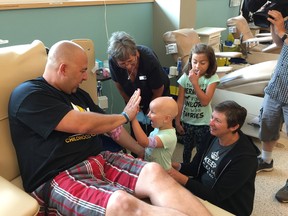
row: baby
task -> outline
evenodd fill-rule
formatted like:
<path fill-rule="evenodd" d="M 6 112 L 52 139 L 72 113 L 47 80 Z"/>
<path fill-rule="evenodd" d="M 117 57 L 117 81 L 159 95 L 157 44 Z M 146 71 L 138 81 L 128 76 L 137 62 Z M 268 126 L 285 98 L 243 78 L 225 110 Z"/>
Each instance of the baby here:
<path fill-rule="evenodd" d="M 145 155 L 144 159 L 147 161 L 160 163 L 165 170 L 169 170 L 171 167 L 171 159 L 177 143 L 176 129 L 173 126 L 173 119 L 177 116 L 178 112 L 178 107 L 176 101 L 171 97 L 159 97 L 150 102 L 149 108 L 150 110 L 148 114 L 149 119 L 151 120 L 151 124 L 154 129 L 150 134 L 148 138 L 135 117 L 132 121 L 132 125 L 135 136 L 138 142 L 141 146 L 145 147 Z"/>

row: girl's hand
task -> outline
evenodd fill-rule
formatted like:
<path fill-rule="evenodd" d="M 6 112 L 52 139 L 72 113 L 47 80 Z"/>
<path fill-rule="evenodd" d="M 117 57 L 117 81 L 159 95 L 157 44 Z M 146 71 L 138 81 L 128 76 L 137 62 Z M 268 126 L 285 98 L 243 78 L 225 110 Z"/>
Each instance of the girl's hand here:
<path fill-rule="evenodd" d="M 185 133 L 185 131 L 181 124 L 182 123 L 174 125 L 176 126 L 176 130 L 180 135 L 184 135 Z"/>
<path fill-rule="evenodd" d="M 191 69 L 189 72 L 189 76 L 188 74 L 189 79 L 192 84 L 193 85 L 198 84 L 198 81 L 200 77 L 200 73 L 199 70 L 195 69 Z"/>

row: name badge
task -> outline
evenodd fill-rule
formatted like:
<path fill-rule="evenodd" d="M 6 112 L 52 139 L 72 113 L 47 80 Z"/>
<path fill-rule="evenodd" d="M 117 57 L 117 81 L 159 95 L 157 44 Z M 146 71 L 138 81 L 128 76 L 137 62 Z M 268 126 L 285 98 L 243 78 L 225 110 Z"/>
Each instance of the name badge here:
<path fill-rule="evenodd" d="M 139 80 L 147 80 L 147 77 L 145 76 L 139 76 Z"/>

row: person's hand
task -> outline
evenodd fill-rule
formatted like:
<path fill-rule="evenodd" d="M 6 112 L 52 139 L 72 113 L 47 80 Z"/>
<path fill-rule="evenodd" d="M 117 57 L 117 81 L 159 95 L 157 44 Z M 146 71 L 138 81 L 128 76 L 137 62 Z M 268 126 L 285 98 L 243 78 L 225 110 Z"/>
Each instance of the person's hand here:
<path fill-rule="evenodd" d="M 187 182 L 189 178 L 187 178 L 189 177 L 181 173 L 176 169 L 175 169 L 172 164 L 172 169 L 171 167 L 168 171 L 167 169 L 167 173 L 179 183 L 182 185 L 185 185 Z M 180 167 L 180 163 L 178 163 L 179 165 Z"/>
<path fill-rule="evenodd" d="M 144 161 L 145 152 L 145 148 L 142 148 L 142 150 L 138 152 L 137 157 L 143 159 Z M 139 145 L 139 144 L 138 143 L 138 145 Z"/>
<path fill-rule="evenodd" d="M 192 68 L 189 72 L 189 76 L 188 74 L 189 79 L 193 86 L 198 84 L 198 81 L 200 77 L 200 73 L 199 70 L 193 69 Z"/>
<path fill-rule="evenodd" d="M 185 131 L 181 124 L 182 123 L 178 124 L 175 124 L 176 128 L 176 130 L 180 135 L 184 135 L 185 133 Z"/>
<path fill-rule="evenodd" d="M 167 172 L 170 176 L 176 180 L 178 180 L 176 178 L 179 172 L 179 170 L 178 172 L 175 168 L 171 167 L 168 171 L 167 169 Z"/>
<path fill-rule="evenodd" d="M 172 167 L 177 170 L 181 169 L 180 168 L 180 163 L 178 162 L 172 162 Z"/>
<path fill-rule="evenodd" d="M 282 12 L 280 12 L 276 10 L 271 10 L 267 12 L 269 16 L 267 19 L 271 22 L 273 31 L 280 37 L 282 37 L 286 30 L 285 27 L 284 23 L 284 19 L 281 13 Z"/>
<path fill-rule="evenodd" d="M 141 95 L 140 97 L 141 92 L 140 89 L 137 89 L 131 97 L 125 107 L 123 111 L 127 114 L 130 120 L 134 119 L 137 114 L 139 109 L 139 105 L 141 100 Z"/>

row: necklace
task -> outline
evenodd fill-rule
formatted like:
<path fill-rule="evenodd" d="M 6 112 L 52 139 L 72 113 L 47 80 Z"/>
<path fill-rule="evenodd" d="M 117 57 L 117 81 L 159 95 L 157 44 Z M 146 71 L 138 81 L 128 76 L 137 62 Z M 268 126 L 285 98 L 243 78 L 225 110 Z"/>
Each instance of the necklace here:
<path fill-rule="evenodd" d="M 132 70 L 129 74 L 129 72 L 126 67 L 126 71 L 128 75 L 128 80 L 129 80 L 133 79 L 132 81 L 133 81 L 135 80 L 132 78 L 135 78 L 138 70 L 138 66 L 139 62 L 138 63 L 138 59 L 136 56 L 135 65 L 134 64 L 132 68 L 131 67 Z M 130 64 L 131 65 L 132 67 L 132 64 Z"/>
<path fill-rule="evenodd" d="M 130 74 L 128 71 L 127 69 L 128 79 L 129 80 L 131 80 L 131 75 L 134 75 L 134 71 L 130 71 L 132 72 Z"/>
<path fill-rule="evenodd" d="M 129 73 L 127 69 L 126 71 L 128 75 L 128 80 L 130 80 L 136 77 L 137 71 L 136 67 L 134 70 L 133 70 Z"/>

